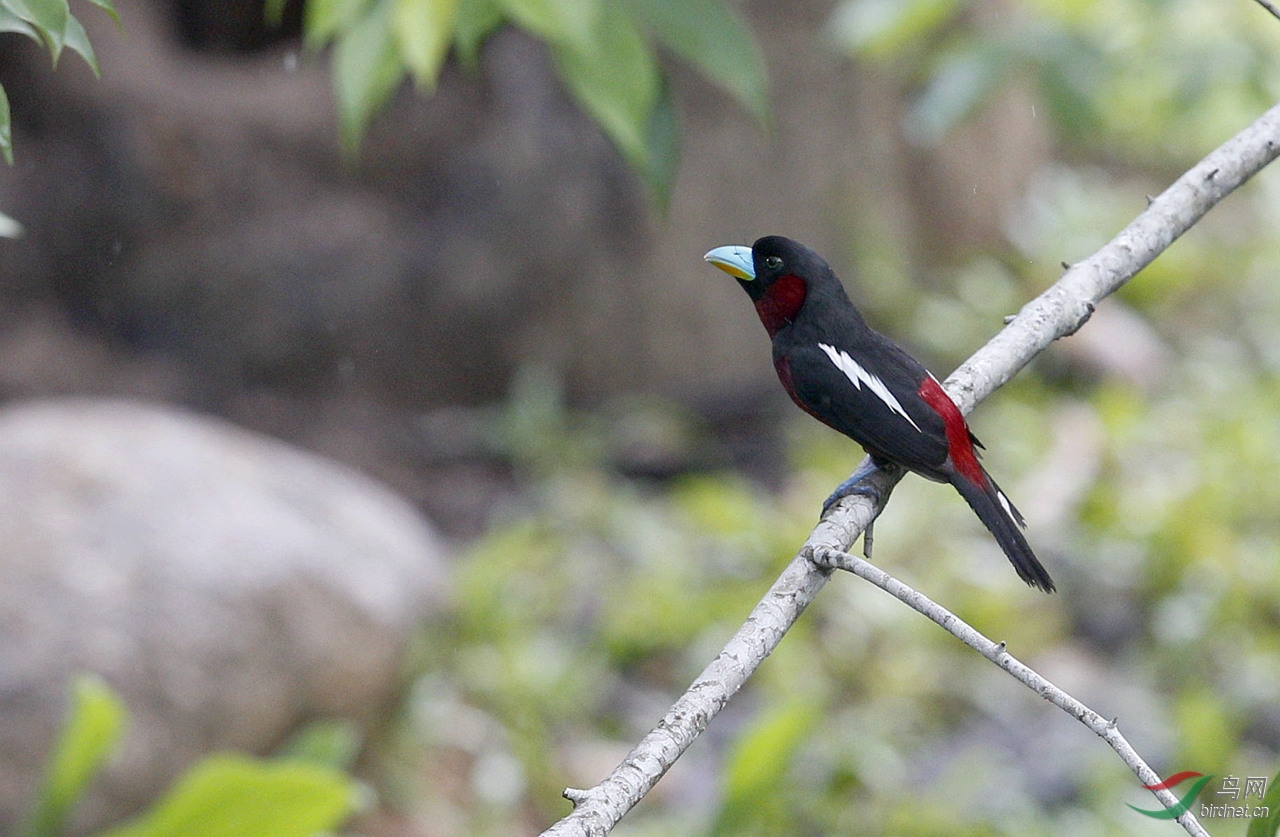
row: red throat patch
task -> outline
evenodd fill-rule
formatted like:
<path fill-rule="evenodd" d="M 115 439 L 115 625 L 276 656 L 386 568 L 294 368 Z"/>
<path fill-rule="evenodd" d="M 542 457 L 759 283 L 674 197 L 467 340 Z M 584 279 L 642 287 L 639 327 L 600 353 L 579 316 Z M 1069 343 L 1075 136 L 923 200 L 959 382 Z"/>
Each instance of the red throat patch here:
<path fill-rule="evenodd" d="M 754 302 L 758 315 L 771 338 L 783 327 L 791 323 L 804 303 L 807 293 L 807 286 L 804 280 L 794 275 L 785 275 L 775 280 L 766 290 L 763 296 Z"/>
<path fill-rule="evenodd" d="M 943 418 L 947 438 L 949 455 L 953 465 L 959 473 L 971 482 L 979 486 L 985 486 L 987 481 L 985 474 L 977 459 L 970 436 L 969 429 L 962 415 L 954 402 L 932 375 L 926 375 L 918 390 L 918 395 Z"/>

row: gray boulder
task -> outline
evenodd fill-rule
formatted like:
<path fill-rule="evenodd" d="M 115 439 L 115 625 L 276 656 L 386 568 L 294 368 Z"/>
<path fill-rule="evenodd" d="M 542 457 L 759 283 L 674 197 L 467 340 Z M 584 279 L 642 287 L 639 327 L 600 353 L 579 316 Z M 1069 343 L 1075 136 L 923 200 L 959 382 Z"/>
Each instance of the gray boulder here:
<path fill-rule="evenodd" d="M 395 697 L 404 652 L 415 627 L 444 601 L 445 551 L 423 519 L 401 498 L 359 473 L 234 426 L 170 408 L 130 402 L 68 399 L 25 403 L 0 410 L 0 833 L 10 833 L 29 802 L 66 707 L 67 684 L 76 672 L 98 672 L 124 698 L 131 722 L 120 752 L 85 803 L 81 828 L 110 821 L 144 806 L 201 754 L 221 748 L 266 751 L 309 718 L 340 717 L 370 723 Z"/>

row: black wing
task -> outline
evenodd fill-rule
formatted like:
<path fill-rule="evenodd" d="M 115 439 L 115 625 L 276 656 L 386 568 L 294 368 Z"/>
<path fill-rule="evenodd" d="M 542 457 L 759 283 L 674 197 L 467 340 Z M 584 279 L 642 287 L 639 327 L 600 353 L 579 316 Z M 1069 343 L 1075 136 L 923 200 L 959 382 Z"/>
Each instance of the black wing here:
<path fill-rule="evenodd" d="M 789 346 L 783 356 L 775 359 L 781 374 L 784 363 L 789 369 L 794 398 L 802 407 L 823 422 L 858 442 L 874 457 L 900 464 L 934 479 L 946 479 L 935 472 L 948 457 L 949 449 L 943 420 L 918 394 L 919 384 L 929 372 L 897 346 L 885 339 L 874 351 L 874 365 L 868 360 L 859 361 L 853 353 L 824 342 Z"/>

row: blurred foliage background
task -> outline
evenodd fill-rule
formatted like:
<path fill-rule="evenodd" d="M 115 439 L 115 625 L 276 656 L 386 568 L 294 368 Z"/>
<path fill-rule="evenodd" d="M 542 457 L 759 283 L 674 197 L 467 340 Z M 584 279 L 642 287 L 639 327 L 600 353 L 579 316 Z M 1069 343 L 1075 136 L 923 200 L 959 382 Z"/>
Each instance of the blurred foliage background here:
<path fill-rule="evenodd" d="M 449 61 L 474 62 L 486 35 L 513 21 L 549 45 L 560 77 L 649 191 L 653 247 L 663 246 L 666 204 L 680 208 L 678 149 L 704 141 L 677 118 L 680 98 L 668 76 L 681 58 L 740 104 L 739 117 L 783 142 L 794 127 L 770 116 L 763 72 L 807 49 L 841 56 L 849 72 L 892 92 L 894 120 L 875 133 L 909 163 L 961 141 L 971 127 L 1030 112 L 1041 132 L 1033 174 L 987 236 L 956 239 L 945 207 L 912 238 L 895 195 L 820 196 L 840 243 L 829 255 L 874 323 L 927 357 L 940 378 L 1057 274 L 1054 265 L 1088 256 L 1185 168 L 1280 99 L 1280 23 L 1246 0 L 1010 0 L 852 0 L 818 5 L 805 40 L 772 52 L 771 4 L 690 3 L 684 28 L 668 3 L 462 2 L 421 4 L 456 32 L 422 54 L 398 53 L 393 3 L 308 3 L 308 37 L 316 47 L 333 39 L 342 138 L 352 150 L 406 74 L 428 90 Z M 974 430 L 990 444 L 986 462 L 1029 517 L 1031 539 L 1061 588 L 1051 599 L 1025 590 L 968 509 L 945 489 L 908 477 L 877 526 L 877 561 L 954 611 L 1121 727 L 1157 771 L 1272 777 L 1280 741 L 1280 182 L 1268 171 L 1220 207 L 1100 310 L 1083 332 L 1056 347 L 976 412 Z M 481 524 L 464 532 L 447 624 L 421 637 L 400 712 L 372 747 L 362 769 L 381 801 L 351 827 L 354 834 L 501 835 L 536 832 L 568 811 L 561 788 L 591 786 L 616 764 L 712 657 L 807 535 L 825 494 L 855 466 L 861 451 L 770 395 L 751 394 L 744 424 L 726 429 L 695 400 L 643 388 L 586 399 L 562 367 L 522 358 L 501 400 L 431 414 L 467 424 L 469 449 L 511 489 L 489 495 Z M 1174 828 L 1129 810 L 1155 804 L 1102 742 L 921 619 L 854 578 L 833 581 L 761 671 L 616 835 L 1007 834 L 1157 834 Z M 695 294 L 704 287 L 695 255 L 679 283 Z M 769 203 L 770 195 L 721 194 L 724 205 Z M 746 301 L 734 298 L 742 330 L 758 329 Z M 1244 833 L 1245 822 L 1208 822 L 1215 834 Z M 760 332 L 761 352 L 732 362 L 768 366 Z M 739 243 L 773 230 L 740 230 Z"/>
<path fill-rule="evenodd" d="M 1120 294 L 1128 324 L 1113 333 L 1119 367 L 1076 356 L 1046 358 L 979 411 L 979 434 L 997 441 L 987 459 L 1032 513 L 1032 537 L 1063 584 L 1063 593 L 1046 601 L 1023 591 L 963 506 L 916 479 L 903 482 L 878 528 L 879 558 L 1104 714 L 1118 715 L 1123 729 L 1158 770 L 1272 776 L 1280 744 L 1280 482 L 1280 393 L 1276 334 L 1280 316 L 1280 186 L 1268 175 L 1222 207 Z M 630 480 L 609 467 L 609 428 L 595 416 L 567 408 L 549 381 L 530 379 L 503 411 L 500 436 L 531 490 L 468 553 L 458 584 L 458 643 L 432 659 L 405 720 L 406 759 L 423 763 L 452 752 L 471 768 L 462 804 L 422 780 L 404 790 L 410 806 L 447 807 L 462 834 L 527 829 L 564 813 L 558 789 L 595 783 L 702 668 L 804 539 L 819 498 L 858 458 L 846 442 L 801 416 L 786 416 L 788 472 L 774 491 L 729 470 L 685 475 L 659 482 Z M 836 5 L 813 47 L 846 50 L 857 68 L 894 77 L 908 103 L 902 129 L 912 144 L 937 145 L 1009 86 L 1028 89 L 1052 128 L 1055 160 L 1039 172 L 1007 228 L 1007 246 L 947 254 L 923 288 L 887 242 L 870 235 L 851 240 L 863 276 L 874 276 L 873 315 L 944 363 L 956 363 L 1045 278 L 1039 265 L 1084 257 L 1133 217 L 1140 201 L 1273 103 L 1280 94 L 1280 24 L 1246 3 L 1114 2 L 975 4 L 939 0 L 854 0 Z M 617 834 L 1143 834 L 1171 827 L 1135 815 L 1123 802 L 1150 807 L 1110 750 L 923 621 L 856 582 L 841 578 L 828 588 L 752 684 L 654 794 L 624 821 Z M 1206 822 L 1215 833 L 1243 833 L 1245 824 Z"/>

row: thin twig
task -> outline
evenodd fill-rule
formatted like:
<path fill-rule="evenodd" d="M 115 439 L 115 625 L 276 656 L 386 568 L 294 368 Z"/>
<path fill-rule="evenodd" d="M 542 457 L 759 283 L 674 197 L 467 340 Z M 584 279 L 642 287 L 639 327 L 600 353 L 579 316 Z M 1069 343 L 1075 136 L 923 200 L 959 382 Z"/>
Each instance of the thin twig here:
<path fill-rule="evenodd" d="M 1072 266 L 1045 292 L 1027 304 L 1011 322 L 949 377 L 945 386 L 962 411 L 967 412 L 1054 341 L 1077 330 L 1101 300 L 1128 281 L 1223 198 L 1280 154 L 1280 108 L 1278 104 L 1179 178 L 1109 243 L 1089 258 Z M 767 657 L 825 583 L 831 571 L 809 559 L 820 551 L 845 553 L 880 511 L 868 497 L 857 493 L 840 501 L 813 531 L 803 547 L 727 645 L 660 722 L 602 782 L 589 790 L 565 790 L 575 809 L 543 835 L 602 837 L 647 793 Z M 874 477 L 880 498 L 887 498 L 896 479 L 879 472 Z M 1108 735 L 1119 735 L 1112 724 L 1099 733 L 1115 747 Z M 1177 803 L 1171 793 L 1156 794 L 1163 804 Z M 1192 834 L 1204 833 L 1192 829 L 1184 815 L 1177 820 Z M 1159 778 L 1152 772 L 1144 784 L 1158 784 Z"/>
<path fill-rule="evenodd" d="M 1134 773 L 1142 784 L 1149 786 L 1161 784 L 1161 777 L 1150 768 L 1119 730 L 1116 721 L 1107 719 L 1014 657 L 1007 651 L 1005 643 L 993 641 L 941 605 L 862 558 L 844 551 L 821 547 L 814 551 L 813 560 L 821 566 L 848 571 L 885 591 L 934 622 L 1045 699 L 1078 720 L 1109 744 L 1121 759 Z M 1199 837 L 1210 837 L 1188 809 L 1176 819 L 1189 834 Z M 1152 792 L 1167 809 L 1179 804 L 1178 798 L 1167 788 Z"/>
<path fill-rule="evenodd" d="M 1271 14 L 1278 19 L 1280 19 L 1280 7 L 1278 7 L 1270 0 L 1256 0 L 1259 4 Z"/>

